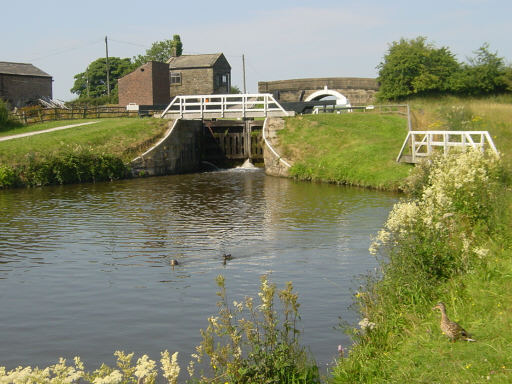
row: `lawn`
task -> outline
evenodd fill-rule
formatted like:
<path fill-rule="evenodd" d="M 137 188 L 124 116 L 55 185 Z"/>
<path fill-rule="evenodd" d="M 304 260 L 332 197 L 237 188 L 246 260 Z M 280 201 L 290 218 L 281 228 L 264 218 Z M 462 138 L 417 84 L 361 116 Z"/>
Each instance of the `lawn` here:
<path fill-rule="evenodd" d="M 120 157 L 124 162 L 128 162 L 154 144 L 166 131 L 169 120 L 129 118 L 111 118 L 105 119 L 85 120 L 99 122 L 94 124 L 78 127 L 0 142 L 0 165 L 18 166 L 26 163 L 31 159 L 35 160 L 72 150 L 80 147 L 88 149 L 92 152 L 99 154 L 103 153 Z M 83 122 L 79 120 L 73 120 L 39 124 L 3 131 L 1 135 L 10 135 L 33 131 L 37 131 L 54 127 Z"/>
<path fill-rule="evenodd" d="M 348 113 L 340 115 L 334 114 L 310 115 L 287 118 L 285 129 L 279 132 L 280 154 L 294 163 L 290 173 L 299 179 L 365 186 L 382 189 L 397 190 L 401 180 L 408 175 L 411 165 L 396 163 L 396 158 L 407 133 L 407 123 L 404 117 L 391 115 Z"/>

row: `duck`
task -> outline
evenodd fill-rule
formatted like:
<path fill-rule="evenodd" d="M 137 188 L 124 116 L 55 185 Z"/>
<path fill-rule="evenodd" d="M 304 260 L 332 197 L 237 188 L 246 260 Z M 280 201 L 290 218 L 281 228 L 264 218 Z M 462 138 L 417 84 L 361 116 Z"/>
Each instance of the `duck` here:
<path fill-rule="evenodd" d="M 226 262 L 233 259 L 232 255 L 230 254 L 223 254 L 223 264 L 226 265 Z"/>
<path fill-rule="evenodd" d="M 477 341 L 471 337 L 471 335 L 461 326 L 457 323 L 449 319 L 446 313 L 446 305 L 440 301 L 437 305 L 432 308 L 434 310 L 438 309 L 441 313 L 441 318 L 440 327 L 442 332 L 454 342 L 459 339 L 465 340 L 471 342 Z"/>
<path fill-rule="evenodd" d="M 180 265 L 179 264 L 179 262 L 175 259 L 171 259 L 170 262 L 170 264 L 173 268 L 174 270 L 174 266 Z"/>

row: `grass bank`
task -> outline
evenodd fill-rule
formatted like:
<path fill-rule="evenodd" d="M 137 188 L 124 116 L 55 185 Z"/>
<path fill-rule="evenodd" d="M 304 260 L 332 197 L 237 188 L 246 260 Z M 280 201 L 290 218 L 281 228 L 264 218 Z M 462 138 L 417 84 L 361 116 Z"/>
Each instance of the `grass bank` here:
<path fill-rule="evenodd" d="M 489 131 L 498 150 L 501 154 L 506 167 L 512 170 L 512 153 L 510 149 L 512 144 L 512 96 L 505 96 L 481 98 L 462 98 L 450 96 L 431 98 L 417 98 L 409 100 L 411 108 L 413 129 L 418 130 L 482 130 Z"/>
<path fill-rule="evenodd" d="M 114 118 L 112 119 L 100 119 L 94 124 L 0 142 L 0 188 L 30 185 L 66 184 L 79 182 L 118 179 L 128 175 L 125 164 L 155 143 L 166 132 L 168 121 L 155 119 Z M 3 135 L 9 135 L 42 130 L 54 127 L 78 123 L 74 120 L 70 122 L 64 121 L 47 123 L 1 131 Z"/>
<path fill-rule="evenodd" d="M 407 123 L 404 117 L 391 115 L 349 113 L 340 115 L 334 114 L 310 115 L 287 118 L 285 129 L 279 132 L 280 154 L 294 163 L 290 174 L 300 180 L 321 181 L 391 190 L 397 190 L 402 179 L 407 175 L 412 166 L 396 163 L 396 158 L 407 132 Z"/>
<path fill-rule="evenodd" d="M 346 327 L 356 343 L 346 358 L 340 359 L 333 372 L 333 383 L 369 382 L 374 383 L 475 383 L 492 382 L 503 383 L 512 381 L 512 276 L 512 250 L 511 221 L 512 195 L 508 189 L 506 171 L 500 162 L 473 151 L 459 155 L 455 154 L 415 168 L 405 185 L 409 195 L 394 207 L 383 229 L 377 234 L 371 247 L 382 264 L 377 276 L 370 276 L 355 295 L 356 305 L 363 319 L 356 328 Z M 478 342 L 470 343 L 460 340 L 453 344 L 440 330 L 440 314 L 431 310 L 440 301 L 446 303 L 449 317 L 467 329 Z"/>

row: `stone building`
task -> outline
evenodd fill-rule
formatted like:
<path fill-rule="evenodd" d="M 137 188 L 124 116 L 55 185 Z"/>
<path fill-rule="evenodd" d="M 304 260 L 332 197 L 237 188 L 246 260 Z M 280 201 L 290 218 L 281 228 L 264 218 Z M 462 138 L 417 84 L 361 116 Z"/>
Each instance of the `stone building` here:
<path fill-rule="evenodd" d="M 118 85 L 119 105 L 124 106 L 133 103 L 140 105 L 163 105 L 168 104 L 170 99 L 169 86 L 169 65 L 165 63 L 150 61 L 128 74 L 118 80 Z"/>
<path fill-rule="evenodd" d="M 199 94 L 203 95 L 218 94 L 225 94 L 230 93 L 231 83 L 231 67 L 225 56 L 220 52 L 215 54 L 184 55 L 177 57 L 171 57 L 168 61 L 170 74 L 170 96 L 172 98 L 178 95 L 192 95 Z"/>
<path fill-rule="evenodd" d="M 43 97 L 52 98 L 52 77 L 48 74 L 31 64 L 27 63 L 0 62 L 0 98 L 8 102 L 13 107 L 22 107 L 31 102 Z"/>

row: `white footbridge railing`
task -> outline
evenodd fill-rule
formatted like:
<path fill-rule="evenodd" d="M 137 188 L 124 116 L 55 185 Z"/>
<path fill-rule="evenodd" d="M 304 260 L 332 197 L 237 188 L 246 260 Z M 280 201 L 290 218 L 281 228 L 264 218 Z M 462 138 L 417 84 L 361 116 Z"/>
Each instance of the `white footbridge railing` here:
<path fill-rule="evenodd" d="M 162 113 L 160 118 L 204 119 L 202 118 L 243 118 L 293 116 L 293 112 L 285 110 L 274 98 L 271 94 L 219 94 L 217 95 L 196 95 L 176 96 Z"/>
<path fill-rule="evenodd" d="M 461 148 L 468 147 L 477 148 L 483 151 L 487 148 L 498 154 L 498 152 L 491 137 L 487 131 L 409 131 L 397 158 L 397 162 L 403 161 L 413 163 L 417 163 L 422 159 L 431 156 L 438 147 L 446 155 L 451 148 Z M 404 153 L 410 141 L 410 155 L 405 155 Z"/>

